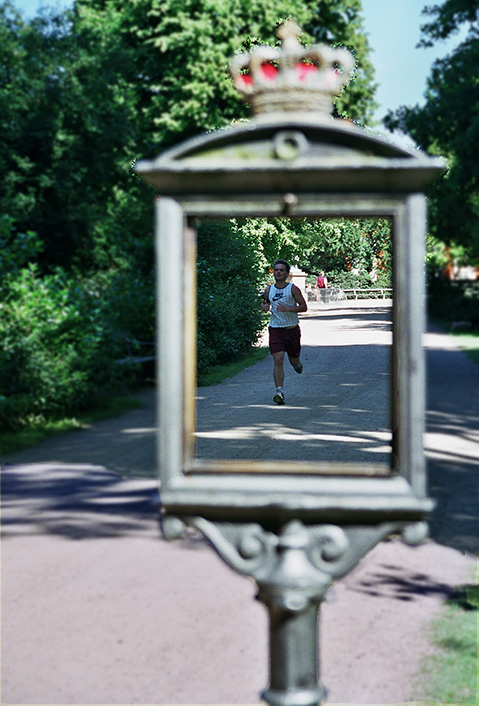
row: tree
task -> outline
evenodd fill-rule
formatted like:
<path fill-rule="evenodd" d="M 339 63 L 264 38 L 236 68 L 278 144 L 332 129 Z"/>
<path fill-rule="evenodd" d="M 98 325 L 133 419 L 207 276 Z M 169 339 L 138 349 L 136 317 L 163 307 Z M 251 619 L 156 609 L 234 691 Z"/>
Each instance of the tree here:
<path fill-rule="evenodd" d="M 128 242 L 128 226 L 134 223 L 121 195 L 127 191 L 131 197 L 132 213 L 135 214 L 135 200 L 145 200 L 139 184 L 131 177 L 130 168 L 137 140 L 134 92 L 123 75 L 128 59 L 120 40 L 113 35 L 99 51 L 92 50 L 87 34 L 75 31 L 67 15 L 45 15 L 26 24 L 8 1 L 0 5 L 0 27 L 2 62 L 0 85 L 0 116 L 2 135 L 0 162 L 4 176 L 0 190 L 0 207 L 15 219 L 19 233 L 34 229 L 46 245 L 41 260 L 43 267 L 59 265 L 87 270 L 110 267 L 124 239 Z"/>
<path fill-rule="evenodd" d="M 369 47 L 362 26 L 360 0 L 274 0 L 232 0 L 228 3 L 218 0 L 141 0 L 133 3 L 123 0 L 77 0 L 75 7 L 75 26 L 88 33 L 94 42 L 107 41 L 111 33 L 120 38 L 132 56 L 130 80 L 137 81 L 140 87 L 140 101 L 145 119 L 145 138 L 148 134 L 150 149 L 156 151 L 185 138 L 226 125 L 248 114 L 228 76 L 228 61 L 237 52 L 258 43 L 279 44 L 275 31 L 280 21 L 293 15 L 304 30 L 302 41 L 307 44 L 318 40 L 352 47 L 357 59 L 356 79 L 339 100 L 339 111 L 344 111 L 353 119 L 368 121 L 374 109 L 373 96 L 373 70 L 368 58 Z"/>
<path fill-rule="evenodd" d="M 392 280 L 392 246 L 391 223 L 388 218 L 333 218 L 329 219 L 285 218 L 257 218 L 235 220 L 236 227 L 247 246 L 249 253 L 254 256 L 257 270 L 268 278 L 272 262 L 279 256 L 313 276 L 324 270 L 332 284 L 345 287 L 352 286 L 370 287 L 374 285 L 390 287 Z"/>
<path fill-rule="evenodd" d="M 292 15 L 304 29 L 303 43 L 321 40 L 355 49 L 358 77 L 337 101 L 337 112 L 367 123 L 373 108 L 372 70 L 360 17 L 360 0 L 76 0 L 70 12 L 58 15 L 46 12 L 31 22 L 24 22 L 9 0 L 0 0 L 0 164 L 3 174 L 0 189 L 0 259 L 3 251 L 2 281 L 12 297 L 0 324 L 6 343 L 4 364 L 2 414 L 21 421 L 37 414 L 65 413 L 68 407 L 88 404 L 95 392 L 108 393 L 129 374 L 118 362 L 126 356 L 125 337 L 151 340 L 153 320 L 152 193 L 130 170 L 136 159 L 152 157 L 186 138 L 230 124 L 248 114 L 228 75 L 228 61 L 236 53 L 259 43 L 277 44 L 276 24 Z M 205 225 L 199 236 L 199 330 L 206 342 L 225 344 L 217 360 L 235 356 L 254 342 L 262 323 L 256 294 L 276 245 L 292 254 L 296 234 L 284 225 L 264 221 L 260 238 L 253 228 L 234 222 L 217 231 Z M 233 304 L 246 315 L 230 332 L 233 306 L 225 303 L 225 291 L 233 294 Z M 218 238 L 227 263 L 217 263 Z M 17 269 L 5 277 L 10 262 Z M 238 274 L 238 259 L 247 263 Z M 55 372 L 62 360 L 61 381 Z"/>
<path fill-rule="evenodd" d="M 292 15 L 305 30 L 301 40 L 308 44 L 316 40 L 350 47 L 356 53 L 357 65 L 356 78 L 337 100 L 337 111 L 367 124 L 374 110 L 372 69 L 360 16 L 361 0 L 275 0 L 141 0 L 76 0 L 71 12 L 59 15 L 45 13 L 31 22 L 24 22 L 9 0 L 0 3 L 1 68 L 0 73 L 0 119 L 3 139 L 0 158 L 4 178 L 0 187 L 0 207 L 17 221 L 19 232 L 35 230 L 45 244 L 41 265 L 51 268 L 57 265 L 88 271 L 111 268 L 131 255 L 151 263 L 151 227 L 148 190 L 131 175 L 131 166 L 138 157 L 150 157 L 181 140 L 231 123 L 248 113 L 228 75 L 228 61 L 234 53 L 258 43 L 279 43 L 274 31 L 279 21 Z"/>
<path fill-rule="evenodd" d="M 367 37 L 362 24 L 361 8 L 361 0 L 355 0 L 345 3 L 334 0 L 325 0 L 315 4 L 315 11 L 312 19 L 304 27 L 315 41 L 347 48 L 354 54 L 356 61 L 356 67 L 352 81 L 335 101 L 335 114 L 347 117 L 362 125 L 370 125 L 377 105 L 373 98 L 376 87 L 374 83 L 374 68 L 369 58 L 370 49 Z"/>
<path fill-rule="evenodd" d="M 479 0 L 447 0 L 423 11 L 433 19 L 422 27 L 423 37 L 420 45 L 427 46 L 453 35 L 465 22 L 469 23 L 467 36 L 449 56 L 435 62 L 428 80 L 424 106 L 403 107 L 394 113 L 389 113 L 384 122 L 390 130 L 399 129 L 412 136 L 420 147 L 432 154 L 446 156 L 448 164 L 448 172 L 428 189 L 431 233 L 439 240 L 453 247 L 458 244 L 464 247 L 470 261 L 479 261 L 479 165 L 473 145 L 479 142 L 479 77 L 475 67 L 479 65 Z"/>
<path fill-rule="evenodd" d="M 389 219 L 361 218 L 338 218 L 321 220 L 302 220 L 292 224 L 301 239 L 301 247 L 298 264 L 306 272 L 317 275 L 321 271 L 325 272 L 331 284 L 344 287 L 353 286 L 370 287 L 375 283 L 381 286 L 391 286 L 392 264 L 392 249 L 391 226 Z"/>

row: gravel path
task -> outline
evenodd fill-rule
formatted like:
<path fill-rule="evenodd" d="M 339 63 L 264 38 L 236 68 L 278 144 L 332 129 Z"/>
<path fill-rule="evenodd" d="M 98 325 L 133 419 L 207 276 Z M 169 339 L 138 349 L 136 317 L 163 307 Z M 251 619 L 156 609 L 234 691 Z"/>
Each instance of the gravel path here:
<path fill-rule="evenodd" d="M 175 544 L 161 539 L 154 502 L 154 399 L 151 391 L 143 393 L 144 407 L 118 418 L 97 423 L 91 429 L 54 437 L 35 447 L 3 459 L 2 490 L 2 704 L 255 704 L 267 682 L 267 617 L 263 606 L 254 600 L 254 583 L 232 572 L 194 532 Z M 384 704 L 408 702 L 419 658 L 429 650 L 423 629 L 458 585 L 470 582 L 479 552 L 479 395 L 479 368 L 456 349 L 448 336 L 432 331 L 426 337 L 428 372 L 428 433 L 426 437 L 431 493 L 438 503 L 430 522 L 432 539 L 415 549 L 394 539 L 377 546 L 348 576 L 334 584 L 321 610 L 321 676 L 328 704 Z M 293 441 L 303 454 L 328 458 L 340 448 L 367 458 L 381 458 L 388 425 L 377 402 L 363 417 L 356 411 L 385 393 L 387 372 L 388 306 L 360 305 L 312 310 L 302 321 L 305 370 L 301 377 L 287 371 L 287 407 L 273 407 L 270 358 L 219 386 L 199 391 L 199 449 L 206 454 L 243 455 L 251 453 L 253 440 L 261 439 L 261 455 L 290 453 Z M 341 340 L 346 334 L 349 348 L 342 351 Z M 223 414 L 217 414 L 223 389 Z M 339 414 L 340 402 L 351 414 Z M 235 410 L 226 409 L 233 398 Z"/>

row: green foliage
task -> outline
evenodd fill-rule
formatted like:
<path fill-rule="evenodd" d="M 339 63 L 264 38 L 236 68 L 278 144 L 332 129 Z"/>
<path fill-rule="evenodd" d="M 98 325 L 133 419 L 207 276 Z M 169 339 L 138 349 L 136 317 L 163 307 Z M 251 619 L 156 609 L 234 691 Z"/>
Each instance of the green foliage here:
<path fill-rule="evenodd" d="M 89 291 L 101 300 L 101 314 L 108 323 L 114 335 L 122 340 L 136 340 L 153 344 L 155 340 L 155 273 L 152 268 L 147 272 L 138 271 L 135 267 L 125 267 L 118 270 L 105 274 L 100 273 L 90 279 L 85 280 L 84 284 Z M 139 354 L 139 348 L 135 352 Z"/>
<path fill-rule="evenodd" d="M 329 219 L 312 221 L 308 220 L 293 222 L 293 226 L 300 237 L 301 247 L 299 263 L 303 270 L 317 275 L 320 271 L 324 271 L 331 285 L 344 288 L 359 287 L 391 287 L 392 263 L 392 248 L 391 225 L 388 219 L 360 218 L 362 219 Z"/>
<path fill-rule="evenodd" d="M 133 233 L 143 244 L 139 250 L 146 255 L 151 238 L 150 193 L 129 171 L 136 158 L 152 156 L 183 139 L 226 125 L 248 114 L 227 73 L 230 56 L 258 42 L 276 44 L 275 28 L 279 21 L 293 15 L 304 28 L 304 43 L 320 40 L 353 48 L 357 58 L 356 78 L 338 100 L 338 111 L 367 124 L 374 109 L 372 71 L 368 58 L 369 48 L 362 27 L 360 0 L 279 0 L 234 0 L 225 4 L 222 0 L 138 0 L 128 3 L 123 0 L 76 0 L 72 11 L 59 15 L 44 13 L 31 22 L 24 22 L 9 0 L 0 1 L 0 107 L 0 164 L 4 177 L 0 186 L 0 212 L 12 214 L 20 232 L 35 231 L 46 245 L 40 260 L 43 268 L 62 267 L 88 272 L 118 267 L 119 247 Z"/>
<path fill-rule="evenodd" d="M 16 226 L 13 218 L 5 214 L 0 217 L 0 274 L 3 275 L 15 273 L 21 268 L 31 262 L 35 262 L 38 256 L 42 251 L 44 247 L 42 242 L 36 233 L 30 231 L 26 233 L 16 232 Z"/>
<path fill-rule="evenodd" d="M 133 397 L 123 395 L 119 397 L 111 397 L 99 401 L 97 406 L 72 418 L 62 418 L 58 420 L 47 420 L 40 418 L 29 420 L 29 425 L 15 428 L 0 432 L 0 462 L 11 454 L 30 446 L 36 445 L 45 439 L 56 434 L 77 431 L 87 428 L 90 424 L 103 419 L 118 416 L 133 409 L 141 408 L 141 401 Z"/>
<path fill-rule="evenodd" d="M 258 269 L 265 274 L 269 272 L 273 262 L 278 258 L 284 258 L 292 264 L 297 263 L 302 246 L 300 236 L 295 230 L 293 220 L 286 218 L 248 218 L 246 219 L 237 219 L 238 232 L 247 244 L 249 250 L 255 253 Z"/>
<path fill-rule="evenodd" d="M 112 34 L 106 42 L 90 45 L 88 33 L 78 29 L 68 15 L 44 15 L 27 24 L 22 20 L 9 1 L 0 5 L 0 128 L 2 136 L 0 147 L 0 165 L 4 175 L 0 187 L 0 211 L 9 214 L 15 219 L 19 232 L 35 231 L 44 243 L 44 251 L 39 259 L 43 269 L 61 266 L 70 269 L 74 266 L 84 271 L 112 266 L 119 239 L 130 229 L 151 237 L 151 227 L 144 214 L 140 220 L 135 200 L 145 204 L 147 195 L 130 173 L 138 140 L 135 86 L 126 70 L 129 65 L 128 54 L 119 37 Z M 130 195 L 130 207 L 126 209 L 122 196 L 127 191 Z"/>
<path fill-rule="evenodd" d="M 428 6 L 424 8 L 423 14 L 435 18 L 421 27 L 423 35 L 419 46 L 429 47 L 433 45 L 434 41 L 447 39 L 451 35 L 455 33 L 460 25 L 466 22 L 473 23 L 477 21 L 479 16 L 479 9 L 477 0 L 447 0 L 440 5 Z"/>
<path fill-rule="evenodd" d="M 431 233 L 438 239 L 449 245 L 457 243 L 466 246 L 470 263 L 479 262 L 479 177 L 477 157 L 471 147 L 479 141 L 479 76 L 473 68 L 479 64 L 479 9 L 477 0 L 448 0 L 425 10 L 434 19 L 422 27 L 423 33 L 422 46 L 429 46 L 436 41 L 444 39 L 457 31 L 463 22 L 469 22 L 467 37 L 449 56 L 435 62 L 427 82 L 424 106 L 402 107 L 394 113 L 389 113 L 384 122 L 390 130 L 398 129 L 412 136 L 419 146 L 432 154 L 445 156 L 448 163 L 447 173 L 428 188 Z"/>
<path fill-rule="evenodd" d="M 267 274 L 272 263 L 277 257 L 281 257 L 310 274 L 317 276 L 320 271 L 325 271 L 330 283 L 342 287 L 392 287 L 392 247 L 391 222 L 388 218 L 334 219 L 296 219 L 284 218 L 278 219 L 255 218 L 239 221 L 242 236 L 247 239 L 248 245 L 256 254 L 260 268 Z"/>
<path fill-rule="evenodd" d="M 426 253 L 426 265 L 429 271 L 434 272 L 441 273 L 447 265 L 449 260 L 445 243 L 441 241 L 430 233 L 427 234 Z"/>
<path fill-rule="evenodd" d="M 2 306 L 0 310 L 0 422 L 10 427 L 76 412 L 133 380 L 130 370 L 114 362 L 137 351 L 134 341 L 153 341 L 154 306 L 151 192 L 130 170 L 139 157 L 150 157 L 187 138 L 240 120 L 248 114 L 227 73 L 231 56 L 258 43 L 278 44 L 275 30 L 278 23 L 292 15 L 304 29 L 303 42 L 321 41 L 351 47 L 357 58 L 356 78 L 337 101 L 336 111 L 366 124 L 374 111 L 372 67 L 357 0 L 233 0 L 225 4 L 222 0 L 76 0 L 71 11 L 58 14 L 46 11 L 31 21 L 24 21 L 10 0 L 0 0 L 0 161 L 3 176 L 0 191 L 0 241 Z M 270 262 L 280 255 L 297 262 L 297 233 L 284 221 L 258 219 L 254 222 L 233 221 L 226 225 L 203 224 L 199 237 L 198 349 L 200 371 L 250 350 L 265 322 L 256 300 Z"/>
<path fill-rule="evenodd" d="M 2 342 L 0 353 L 0 424 L 8 428 L 77 413 L 89 406 L 96 404 L 106 396 L 121 391 L 125 392 L 135 380 L 135 374 L 129 366 L 117 362 L 129 352 L 127 339 L 146 329 L 145 317 L 152 333 L 152 296 L 145 281 L 138 281 L 133 277 L 120 276 L 84 282 L 69 276 L 61 268 L 48 275 L 39 276 L 38 266 L 32 263 L 28 267 L 4 278 L 1 288 L 2 300 L 0 307 L 0 335 Z M 145 301 L 148 308 L 143 312 L 131 303 L 131 291 L 135 291 L 136 303 Z"/>
<path fill-rule="evenodd" d="M 8 293 L 2 305 L 0 324 L 2 343 L 0 367 L 0 387 L 2 394 L 0 401 L 0 418 L 4 425 L 15 426 L 21 419 L 42 414 L 46 411 L 55 417 L 70 409 L 81 409 L 89 399 L 89 384 L 87 373 L 91 365 L 90 379 L 94 378 L 98 391 L 105 387 L 105 361 L 112 358 L 111 341 L 102 335 L 94 300 L 75 288 L 61 270 L 39 279 L 36 265 L 31 265 L 15 278 L 8 278 Z"/>
<path fill-rule="evenodd" d="M 198 386 L 205 386 L 216 385 L 235 375 L 244 369 L 262 360 L 269 355 L 269 348 L 266 346 L 255 346 L 249 351 L 232 362 L 226 363 L 222 365 L 217 365 L 209 372 L 200 374 L 198 378 Z"/>
<path fill-rule="evenodd" d="M 361 6 L 361 0 L 350 0 L 344 4 L 335 0 L 323 0 L 323 2 L 316 2 L 312 20 L 303 26 L 315 41 L 345 47 L 352 52 L 356 60 L 356 67 L 352 81 L 335 101 L 335 113 L 363 125 L 370 125 L 377 105 L 373 98 L 376 87 L 374 83 L 374 68 L 369 59 L 370 49 L 367 36 L 362 27 Z"/>
<path fill-rule="evenodd" d="M 353 118 L 368 121 L 374 109 L 372 102 L 372 68 L 367 59 L 369 48 L 362 27 L 360 0 L 343 0 L 339 3 L 331 0 L 233 0 L 227 3 L 220 0 L 140 0 L 134 3 L 115 2 L 105 3 L 100 0 L 76 0 L 78 25 L 93 37 L 111 32 L 122 38 L 129 50 L 135 49 L 132 59 L 143 79 L 141 101 L 152 145 L 165 147 L 187 137 L 226 125 L 232 121 L 244 117 L 247 113 L 228 76 L 228 61 L 234 53 L 258 43 L 277 44 L 276 27 L 283 19 L 293 16 L 304 29 L 303 42 L 308 43 L 317 39 L 354 47 L 358 60 L 358 72 L 351 99 L 345 91 L 341 106 Z"/>
<path fill-rule="evenodd" d="M 477 693 L 477 661 L 478 625 L 477 608 L 472 610 L 469 604 L 452 602 L 443 609 L 443 614 L 431 624 L 429 631 L 430 640 L 435 649 L 433 654 L 429 655 L 422 660 L 421 669 L 417 677 L 414 698 L 424 700 L 429 699 L 435 703 L 450 704 L 475 704 Z"/>
<path fill-rule="evenodd" d="M 259 268 L 255 250 L 248 247 L 248 242 L 241 237 L 241 230 L 234 221 L 203 221 L 198 228 L 198 292 L 197 299 L 198 321 L 198 374 L 206 373 L 213 365 L 228 362 L 250 351 L 253 344 L 255 344 L 264 325 L 264 317 L 259 306 L 259 294 L 263 275 Z"/>
<path fill-rule="evenodd" d="M 470 322 L 473 327 L 479 327 L 479 282 L 451 281 L 438 272 L 428 270 L 428 312 L 431 317 L 445 322 L 462 321 Z"/>

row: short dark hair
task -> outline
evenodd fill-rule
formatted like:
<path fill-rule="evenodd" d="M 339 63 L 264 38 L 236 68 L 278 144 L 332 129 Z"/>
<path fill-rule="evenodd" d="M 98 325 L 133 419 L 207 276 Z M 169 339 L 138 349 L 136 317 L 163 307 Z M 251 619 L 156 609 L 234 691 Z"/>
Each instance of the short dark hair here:
<path fill-rule="evenodd" d="M 290 272 L 290 265 L 286 260 L 279 258 L 281 259 L 277 259 L 273 264 L 273 269 L 278 264 L 284 265 L 288 273 Z"/>

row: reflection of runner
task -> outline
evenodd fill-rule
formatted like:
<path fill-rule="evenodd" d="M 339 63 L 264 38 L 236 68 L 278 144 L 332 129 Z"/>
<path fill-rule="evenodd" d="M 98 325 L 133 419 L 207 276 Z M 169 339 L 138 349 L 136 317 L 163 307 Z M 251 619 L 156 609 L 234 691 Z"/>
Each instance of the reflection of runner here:
<path fill-rule="evenodd" d="M 297 373 L 302 373 L 303 367 L 300 358 L 301 346 L 298 313 L 307 311 L 307 305 L 300 289 L 295 285 L 286 281 L 291 268 L 287 261 L 280 259 L 273 264 L 273 273 L 276 284 L 266 287 L 261 305 L 264 312 L 270 312 L 271 316 L 269 328 L 269 348 L 274 360 L 273 377 L 276 388 L 276 393 L 273 399 L 279 405 L 285 405 L 283 385 L 284 381 L 284 356 L 286 352 L 290 362 Z"/>

